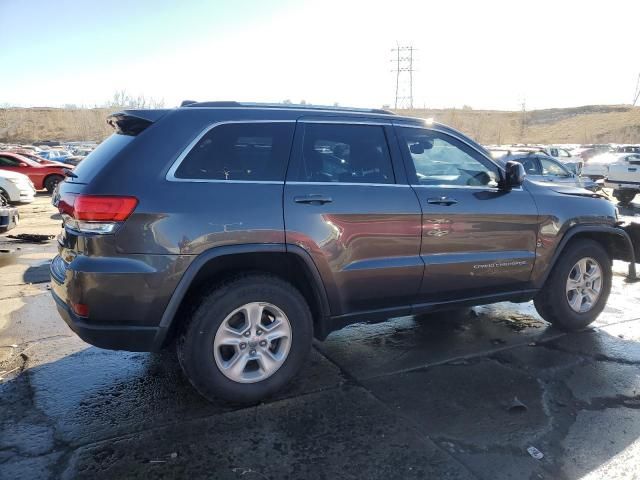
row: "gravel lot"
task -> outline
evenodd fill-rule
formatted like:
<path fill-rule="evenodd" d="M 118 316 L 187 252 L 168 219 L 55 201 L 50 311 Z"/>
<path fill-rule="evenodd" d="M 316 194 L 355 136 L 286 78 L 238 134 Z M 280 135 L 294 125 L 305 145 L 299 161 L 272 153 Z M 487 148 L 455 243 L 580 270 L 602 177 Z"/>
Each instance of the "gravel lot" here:
<path fill-rule="evenodd" d="M 199 397 L 183 377 L 172 354 L 114 352 L 95 348 L 79 340 L 59 318 L 48 290 L 48 261 L 56 254 L 55 240 L 41 244 L 16 242 L 1 236 L 0 276 L 0 479 L 63 478 L 97 478 L 334 479 L 338 478 L 533 479 L 640 479 L 640 283 L 625 283 L 626 264 L 614 263 L 614 285 L 608 306 L 592 330 L 566 335 L 540 320 L 532 305 L 498 304 L 455 313 L 400 318 L 377 325 L 353 325 L 315 345 L 310 361 L 296 381 L 274 399 L 254 407 L 238 408 L 228 404 L 211 405 Z M 8 234 L 27 233 L 58 234 L 60 221 L 47 195 L 39 195 L 35 203 L 21 207 L 22 224 Z M 622 213 L 640 218 L 639 204 Z"/>

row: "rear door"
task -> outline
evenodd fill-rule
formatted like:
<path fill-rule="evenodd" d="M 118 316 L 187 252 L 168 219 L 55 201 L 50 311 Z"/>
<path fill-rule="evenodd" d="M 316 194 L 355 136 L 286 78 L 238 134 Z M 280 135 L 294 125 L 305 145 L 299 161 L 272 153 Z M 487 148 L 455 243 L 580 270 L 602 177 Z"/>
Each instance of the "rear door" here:
<path fill-rule="evenodd" d="M 420 249 L 421 210 L 416 195 L 407 183 L 402 161 L 392 127 L 382 121 L 343 119 L 337 118 L 330 119 L 302 119 L 298 123 L 284 194 L 284 210 L 287 245 L 299 245 L 310 254 L 319 270 L 328 294 L 333 315 L 337 315 L 403 306 L 408 308 L 419 289 L 423 271 Z"/>
<path fill-rule="evenodd" d="M 537 210 L 531 195 L 521 187 L 506 191 L 498 189 L 499 170 L 496 165 L 472 146 L 444 130 L 407 127 L 396 128 L 407 167 L 407 175 L 422 205 L 423 221 L 421 255 L 425 264 L 425 271 L 420 296 L 423 303 L 485 295 L 522 288 L 529 280 L 535 258 L 537 227 Z"/>

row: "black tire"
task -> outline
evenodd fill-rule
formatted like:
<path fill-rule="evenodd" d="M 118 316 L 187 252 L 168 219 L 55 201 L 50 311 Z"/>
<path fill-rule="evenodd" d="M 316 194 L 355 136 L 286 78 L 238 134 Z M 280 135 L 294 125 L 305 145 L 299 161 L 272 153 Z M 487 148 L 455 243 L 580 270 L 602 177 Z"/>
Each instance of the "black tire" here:
<path fill-rule="evenodd" d="M 632 202 L 636 195 L 636 192 L 632 190 L 613 190 L 613 196 L 618 200 L 620 204 L 624 205 L 628 205 Z"/>
<path fill-rule="evenodd" d="M 176 349 L 179 362 L 186 376 L 200 394 L 212 402 L 219 398 L 236 403 L 255 403 L 264 399 L 282 388 L 294 377 L 306 360 L 311 347 L 313 332 L 313 324 L 311 312 L 304 298 L 297 289 L 285 281 L 273 275 L 256 273 L 237 276 L 221 284 L 204 296 L 177 338 Z M 214 358 L 213 347 L 215 335 L 225 318 L 236 309 L 250 302 L 267 302 L 281 309 L 287 317 L 291 326 L 291 341 L 289 351 L 284 362 L 275 373 L 263 380 L 253 383 L 240 383 L 226 377 L 218 367 Z"/>
<path fill-rule="evenodd" d="M 47 177 L 44 182 L 44 185 L 46 189 L 49 193 L 53 193 L 53 192 L 58 184 L 59 183 L 64 180 L 64 177 L 60 175 L 55 175 L 55 174 Z"/>
<path fill-rule="evenodd" d="M 597 242 L 590 240 L 577 240 L 569 243 L 562 253 L 541 290 L 534 299 L 535 308 L 544 319 L 562 330 L 573 331 L 583 329 L 595 320 L 605 307 L 611 289 L 612 279 L 611 260 L 605 249 Z M 577 312 L 571 308 L 566 292 L 567 280 L 577 262 L 584 258 L 592 258 L 599 264 L 602 274 L 602 283 L 599 298 L 587 312 Z"/>

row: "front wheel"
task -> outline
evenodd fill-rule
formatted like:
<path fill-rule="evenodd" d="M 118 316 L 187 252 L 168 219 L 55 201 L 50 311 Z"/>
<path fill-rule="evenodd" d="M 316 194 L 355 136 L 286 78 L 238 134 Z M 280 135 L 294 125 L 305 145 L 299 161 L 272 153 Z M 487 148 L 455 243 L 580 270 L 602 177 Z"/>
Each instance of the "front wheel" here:
<path fill-rule="evenodd" d="M 210 401 L 219 398 L 238 403 L 255 403 L 274 393 L 290 381 L 304 363 L 311 347 L 313 325 L 311 313 L 305 299 L 296 288 L 278 277 L 264 274 L 253 274 L 236 277 L 224 283 L 205 296 L 178 338 L 177 347 L 178 358 L 185 374 L 197 390 Z"/>
<path fill-rule="evenodd" d="M 564 330 L 573 331 L 582 329 L 594 321 L 605 307 L 611 288 L 612 280 L 611 261 L 605 249 L 597 242 L 590 240 L 579 240 L 569 244 L 554 267 L 545 284 L 534 300 L 534 304 L 538 312 L 545 320 Z"/>

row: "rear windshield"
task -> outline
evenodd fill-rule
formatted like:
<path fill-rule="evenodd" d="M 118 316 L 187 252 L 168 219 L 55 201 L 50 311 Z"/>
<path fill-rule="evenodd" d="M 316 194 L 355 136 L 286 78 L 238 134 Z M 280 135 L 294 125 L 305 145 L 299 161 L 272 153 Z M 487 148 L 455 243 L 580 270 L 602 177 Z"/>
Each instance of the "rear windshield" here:
<path fill-rule="evenodd" d="M 127 135 L 113 134 L 96 147 L 97 148 L 81 161 L 73 171 L 77 178 L 67 178 L 67 182 L 85 183 L 89 182 L 102 167 L 108 161 L 124 149 L 136 137 Z"/>

